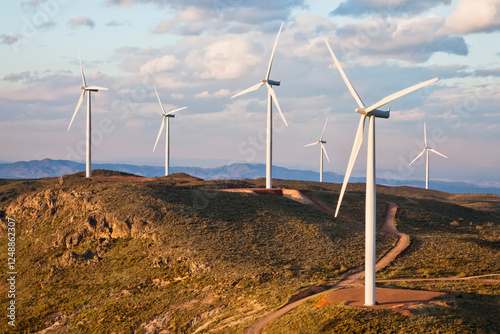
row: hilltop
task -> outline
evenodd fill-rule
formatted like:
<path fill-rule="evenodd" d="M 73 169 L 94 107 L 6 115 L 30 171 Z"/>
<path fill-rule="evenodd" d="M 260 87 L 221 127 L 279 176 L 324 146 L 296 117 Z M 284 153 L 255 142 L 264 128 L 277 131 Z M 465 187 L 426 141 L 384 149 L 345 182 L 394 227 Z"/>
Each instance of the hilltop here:
<path fill-rule="evenodd" d="M 313 206 L 283 197 L 224 192 L 218 189 L 264 187 L 265 179 L 205 181 L 183 175 L 148 179 L 130 174 L 108 171 L 95 171 L 92 179 L 85 179 L 81 173 L 61 177 L 32 180 L 0 180 L 1 248 L 7 249 L 6 217 L 17 220 L 16 263 L 18 274 L 16 284 L 17 330 L 35 332 L 48 329 L 45 333 L 85 332 L 180 333 L 208 332 L 219 333 L 237 333 L 286 303 L 292 297 L 319 286 L 328 286 L 338 281 L 341 274 L 364 265 L 364 184 L 349 185 L 342 212 L 348 220 L 335 218 Z M 378 227 L 389 200 L 398 204 L 397 227 L 412 237 L 412 244 L 405 254 L 377 274 L 379 279 L 425 278 L 480 275 L 500 273 L 500 198 L 495 195 L 458 195 L 412 188 L 378 186 Z M 336 304 L 314 309 L 307 303 L 272 325 L 267 332 L 302 332 L 305 325 L 335 333 L 346 326 L 377 330 L 424 330 L 428 332 L 445 331 L 499 331 L 499 283 L 477 282 L 413 282 L 401 281 L 383 284 L 450 293 L 441 299 L 448 307 L 433 305 L 418 310 L 411 318 L 386 311 L 368 311 Z M 332 207 L 341 188 L 338 184 L 280 180 L 274 180 L 275 187 L 305 190 L 307 195 Z M 379 258 L 392 248 L 397 239 L 380 231 L 377 235 L 377 253 Z M 6 285 L 1 285 L 0 304 L 8 303 Z M 8 329 L 5 321 L 0 323 L 2 333 Z M 0 260 L 7 263 L 5 251 Z"/>

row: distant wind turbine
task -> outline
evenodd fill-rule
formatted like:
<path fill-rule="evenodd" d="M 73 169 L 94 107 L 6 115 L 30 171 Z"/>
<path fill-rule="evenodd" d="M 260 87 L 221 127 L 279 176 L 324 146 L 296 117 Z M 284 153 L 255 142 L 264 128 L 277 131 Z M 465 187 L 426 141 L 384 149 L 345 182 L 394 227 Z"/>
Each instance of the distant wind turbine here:
<path fill-rule="evenodd" d="M 268 67 L 268 69 L 264 80 L 257 84 L 231 97 L 232 98 L 239 96 L 258 89 L 262 86 L 266 85 L 268 89 L 267 123 L 267 144 L 266 167 L 266 188 L 272 188 L 272 102 L 274 102 L 286 126 L 289 127 L 283 114 L 272 86 L 280 86 L 280 81 L 274 81 L 269 79 L 270 74 L 274 56 L 279 37 L 283 26 L 285 22 L 283 22 L 278 33 L 272 52 Z"/>
<path fill-rule="evenodd" d="M 446 158 L 448 157 L 444 155 L 433 149 L 429 147 L 428 146 L 426 135 L 426 124 L 424 121 L 424 140 L 425 146 L 423 150 L 409 165 L 411 165 L 419 158 L 424 154 L 425 151 L 426 155 L 426 189 L 428 189 L 429 179 L 429 151 L 430 151 L 442 156 L 442 157 Z"/>
<path fill-rule="evenodd" d="M 76 115 L 83 101 L 86 92 L 88 92 L 87 109 L 87 117 L 86 140 L 86 177 L 91 177 L 91 92 L 98 92 L 98 90 L 108 90 L 108 88 L 101 87 L 97 86 L 87 86 L 82 65 L 79 48 L 78 53 L 80 65 L 83 86 L 80 87 L 83 91 L 80 97 L 79 101 L 75 110 L 67 131 L 69 131 Z"/>
<path fill-rule="evenodd" d="M 324 135 L 328 121 L 328 118 L 327 118 L 320 138 L 319 141 L 311 143 L 303 146 L 306 147 L 320 144 L 320 182 L 323 182 L 323 152 L 326 157 L 329 163 L 331 161 L 330 160 L 327 154 L 324 144 L 327 142 L 323 140 Z"/>
<path fill-rule="evenodd" d="M 337 216 L 351 172 L 363 139 L 365 119 L 369 116 L 369 132 L 367 158 L 366 192 L 365 213 L 365 288 L 365 305 L 375 305 L 375 232 L 376 210 L 375 154 L 375 118 L 389 118 L 391 112 L 377 109 L 407 94 L 432 83 L 438 80 L 438 77 L 410 87 L 390 95 L 367 108 L 363 103 L 351 83 L 348 79 L 330 46 L 327 40 L 325 39 L 326 44 L 337 67 L 344 81 L 359 107 L 355 111 L 361 115 L 360 121 L 354 142 L 339 199 L 335 214 Z"/>
<path fill-rule="evenodd" d="M 155 86 L 154 88 L 155 92 L 158 99 L 158 101 L 162 110 L 162 114 L 163 118 L 161 125 L 153 151 L 154 151 L 157 145 L 163 129 L 166 122 L 166 142 L 165 165 L 165 176 L 169 176 L 169 157 L 170 153 L 169 142 L 169 119 L 175 117 L 174 113 L 181 110 L 185 109 L 188 107 L 184 107 L 180 108 L 170 111 L 167 113 L 164 108 L 161 101 Z"/>

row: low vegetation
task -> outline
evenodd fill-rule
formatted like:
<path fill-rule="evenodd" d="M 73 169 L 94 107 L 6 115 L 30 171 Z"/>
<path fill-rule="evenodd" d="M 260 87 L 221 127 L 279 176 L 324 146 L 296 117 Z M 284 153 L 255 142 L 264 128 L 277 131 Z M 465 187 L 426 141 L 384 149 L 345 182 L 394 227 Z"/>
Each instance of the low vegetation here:
<path fill-rule="evenodd" d="M 17 332 L 34 332 L 49 328 L 48 333 L 87 332 L 119 332 L 146 333 L 161 329 L 173 333 L 213 332 L 218 333 L 237 333 L 285 303 L 293 296 L 311 287 L 336 283 L 340 274 L 364 264 L 364 184 L 351 184 L 340 213 L 350 218 L 349 222 L 336 218 L 313 207 L 281 197 L 222 192 L 217 189 L 241 187 L 264 187 L 264 180 L 206 181 L 192 179 L 187 175 L 147 180 L 117 172 L 96 171 L 93 179 L 87 179 L 80 173 L 60 178 L 33 180 L 0 180 L 1 249 L 7 249 L 6 217 L 17 220 L 16 261 L 17 278 L 16 282 Z M 417 189 L 379 187 L 377 218 L 380 225 L 388 200 L 399 204 L 398 228 L 412 236 L 411 248 L 387 268 L 377 273 L 379 279 L 427 278 L 447 276 L 468 276 L 500 272 L 499 244 L 500 200 L 494 196 L 459 196 Z M 437 323 L 450 318 L 464 332 L 477 328 L 488 331 L 493 325 L 478 327 L 468 319 L 482 306 L 498 303 L 499 284 L 469 286 L 464 283 L 412 283 L 398 282 L 394 286 L 452 292 L 456 308 L 423 311 L 413 320 L 385 311 L 372 312 L 334 304 L 313 310 L 308 302 L 268 328 L 267 333 L 315 332 L 316 328 L 335 333 L 349 327 L 355 332 L 407 329 L 446 332 L 451 326 Z M 333 207 L 339 192 L 339 184 L 275 180 L 274 186 L 310 191 L 309 195 Z M 377 233 L 377 253 L 381 256 L 393 246 L 395 239 L 383 233 Z M 0 285 L 0 305 L 7 305 L 7 284 Z M 384 318 L 404 327 L 384 327 Z M 0 331 L 7 332 L 8 326 L 4 320 L 0 325 Z M 7 254 L 2 252 L 0 261 L 5 264 Z M 466 307 L 476 305 L 469 314 Z"/>

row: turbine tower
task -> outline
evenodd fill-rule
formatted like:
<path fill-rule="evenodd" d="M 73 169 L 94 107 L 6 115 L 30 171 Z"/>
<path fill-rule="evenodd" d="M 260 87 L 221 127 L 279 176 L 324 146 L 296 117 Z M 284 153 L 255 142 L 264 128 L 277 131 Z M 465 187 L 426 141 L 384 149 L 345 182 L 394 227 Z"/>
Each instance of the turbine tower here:
<path fill-rule="evenodd" d="M 327 117 L 324 127 L 323 131 L 319 140 L 319 141 L 311 143 L 303 146 L 306 147 L 320 144 L 320 182 L 323 182 L 323 152 L 326 157 L 329 163 L 331 161 L 330 160 L 327 154 L 324 144 L 327 142 L 323 140 L 324 135 L 328 121 Z"/>
<path fill-rule="evenodd" d="M 274 56 L 279 37 L 284 23 L 283 21 L 280 28 L 274 45 L 269 63 L 267 72 L 264 80 L 257 84 L 231 97 L 232 98 L 239 96 L 258 89 L 262 86 L 266 85 L 268 89 L 267 123 L 267 144 L 266 167 L 266 188 L 271 189 L 272 187 L 272 105 L 273 100 L 286 126 L 289 127 L 285 119 L 272 86 L 280 86 L 280 81 L 275 81 L 269 79 Z"/>
<path fill-rule="evenodd" d="M 167 113 L 164 108 L 161 101 L 155 86 L 154 88 L 155 92 L 162 111 L 163 118 L 156 142 L 154 146 L 153 151 L 154 151 L 157 145 L 163 129 L 166 122 L 166 141 L 165 164 L 165 176 L 169 176 L 169 157 L 170 153 L 169 140 L 169 119 L 175 117 L 174 113 L 181 110 L 188 108 L 186 107 L 178 108 Z"/>
<path fill-rule="evenodd" d="M 375 118 L 389 118 L 390 114 L 390 109 L 387 111 L 377 109 L 407 94 L 432 83 L 438 80 L 438 77 L 410 87 L 390 95 L 368 107 L 365 106 L 347 77 L 331 48 L 327 40 L 325 39 L 326 44 L 337 67 L 344 81 L 359 107 L 354 110 L 361 115 L 361 117 L 346 172 L 335 214 L 337 216 L 351 172 L 363 139 L 365 119 L 369 117 L 369 128 L 367 158 L 366 193 L 365 212 L 365 305 L 371 306 L 376 304 L 375 293 L 375 246 L 376 196 L 375 157 Z"/>
<path fill-rule="evenodd" d="M 426 189 L 428 189 L 429 179 L 429 151 L 430 151 L 437 154 L 442 156 L 442 157 L 446 158 L 448 157 L 444 155 L 433 149 L 429 147 L 428 146 L 426 135 L 426 124 L 424 121 L 424 140 L 425 146 L 423 150 L 409 165 L 411 165 L 419 158 L 424 154 L 425 151 L 426 155 Z"/>
<path fill-rule="evenodd" d="M 69 131 L 76 115 L 83 101 L 86 92 L 88 92 L 87 107 L 87 116 L 86 139 L 86 177 L 91 177 L 91 92 L 98 92 L 98 90 L 108 90 L 108 88 L 101 87 L 97 86 L 87 86 L 82 65 L 79 48 L 78 53 L 80 65 L 82 81 L 83 85 L 81 88 L 83 90 L 67 131 Z"/>

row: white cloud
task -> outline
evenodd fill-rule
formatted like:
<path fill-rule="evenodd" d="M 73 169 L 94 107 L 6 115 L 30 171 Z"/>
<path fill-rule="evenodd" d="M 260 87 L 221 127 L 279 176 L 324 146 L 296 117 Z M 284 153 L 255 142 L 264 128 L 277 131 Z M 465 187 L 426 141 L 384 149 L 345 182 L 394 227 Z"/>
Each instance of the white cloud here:
<path fill-rule="evenodd" d="M 426 17 L 404 19 L 400 18 L 378 19 L 370 19 L 360 23 L 344 25 L 335 32 L 340 40 L 340 50 L 346 53 L 359 54 L 365 56 L 364 63 L 372 65 L 391 59 L 400 60 L 408 63 L 425 62 L 436 52 L 442 52 L 450 54 L 468 55 L 468 47 L 463 38 L 439 33 L 445 22 L 445 18 L 435 15 L 430 15 Z"/>
<path fill-rule="evenodd" d="M 497 30 L 500 30 L 500 0 L 458 0 L 457 9 L 446 18 L 446 22 L 443 28 L 443 33 L 458 34 L 466 34 L 482 32 L 489 32 Z"/>
<path fill-rule="evenodd" d="M 185 95 L 181 93 L 172 93 L 171 96 L 173 99 L 184 99 L 185 97 Z"/>
<path fill-rule="evenodd" d="M 148 122 L 146 120 L 142 119 L 130 119 L 132 120 L 128 120 L 125 125 L 127 128 L 140 129 L 145 128 L 148 124 Z"/>
<path fill-rule="evenodd" d="M 400 110 L 396 111 L 391 111 L 391 113 L 390 118 L 397 121 L 409 121 L 420 120 L 425 118 L 425 112 L 421 111 L 421 108 L 414 108 L 414 109 L 403 111 Z"/>
<path fill-rule="evenodd" d="M 190 6 L 179 13 L 179 19 L 183 22 L 194 22 L 201 21 L 207 19 L 206 15 L 206 11 L 202 10 L 201 8 L 197 8 L 192 6 Z"/>
<path fill-rule="evenodd" d="M 22 90 L 6 90 L 0 91 L 0 100 L 4 99 L 12 101 L 53 101 L 61 97 L 50 89 L 24 89 Z"/>
<path fill-rule="evenodd" d="M 181 74 L 173 73 L 160 72 L 155 75 L 154 78 L 158 88 L 165 88 L 175 90 L 193 86 L 193 84 L 187 80 L 189 79 L 184 80 L 184 78 Z"/>
<path fill-rule="evenodd" d="M 176 68 L 180 63 L 175 56 L 171 55 L 165 55 L 165 56 L 148 61 L 140 67 L 140 75 L 152 74 L 160 72 L 165 72 Z"/>
<path fill-rule="evenodd" d="M 23 71 L 25 72 L 17 73 L 19 74 L 11 73 L 6 75 L 3 79 L 3 80 L 12 82 L 25 81 L 29 80 L 32 77 L 30 72 L 28 71 Z"/>
<path fill-rule="evenodd" d="M 200 93 L 196 94 L 195 93 L 195 98 L 212 98 L 225 97 L 230 95 L 231 94 L 229 90 L 230 89 L 221 89 L 215 92 L 216 93 L 211 94 L 207 91 L 204 91 Z"/>
<path fill-rule="evenodd" d="M 263 23 L 279 20 L 286 20 L 290 15 L 294 8 L 305 7 L 307 0 L 282 0 L 278 1 L 258 0 L 247 1 L 241 0 L 213 0 L 209 1 L 205 0 L 107 0 L 107 5 L 116 6 L 129 6 L 135 4 L 144 4 L 148 3 L 155 4 L 161 7 L 166 6 L 175 11 L 184 11 L 188 14 L 184 19 L 191 20 L 194 18 L 196 22 L 201 22 L 196 15 L 192 16 L 193 12 L 186 11 L 192 8 L 196 8 L 203 12 L 206 22 L 206 15 L 213 17 L 217 16 L 222 21 L 228 23 L 232 23 L 236 22 L 248 24 L 258 24 L 260 29 Z M 210 29 L 209 24 L 206 29 Z M 179 20 L 174 21 L 179 22 Z"/>
<path fill-rule="evenodd" d="M 209 98 L 210 96 L 209 92 L 207 91 L 203 91 L 203 92 L 196 94 L 195 93 L 195 98 Z"/>
<path fill-rule="evenodd" d="M 242 37 L 234 38 L 226 38 L 215 42 L 207 46 L 201 50 L 195 50 L 190 52 L 186 59 L 187 64 L 195 73 L 199 77 L 203 79 L 216 79 L 220 80 L 238 78 L 248 73 L 249 69 L 261 61 L 261 55 L 256 54 L 253 46 Z"/>
<path fill-rule="evenodd" d="M 215 95 L 213 96 L 218 97 L 222 97 L 229 96 L 230 94 L 230 93 L 229 89 L 221 89 L 213 94 Z"/>
<path fill-rule="evenodd" d="M 124 88 L 117 91 L 117 93 L 118 95 L 127 94 L 129 95 L 133 93 L 133 90 L 130 88 Z"/>
<path fill-rule="evenodd" d="M 88 79 L 98 79 L 103 77 L 105 75 L 100 71 L 96 70 L 92 70 L 88 76 Z"/>

